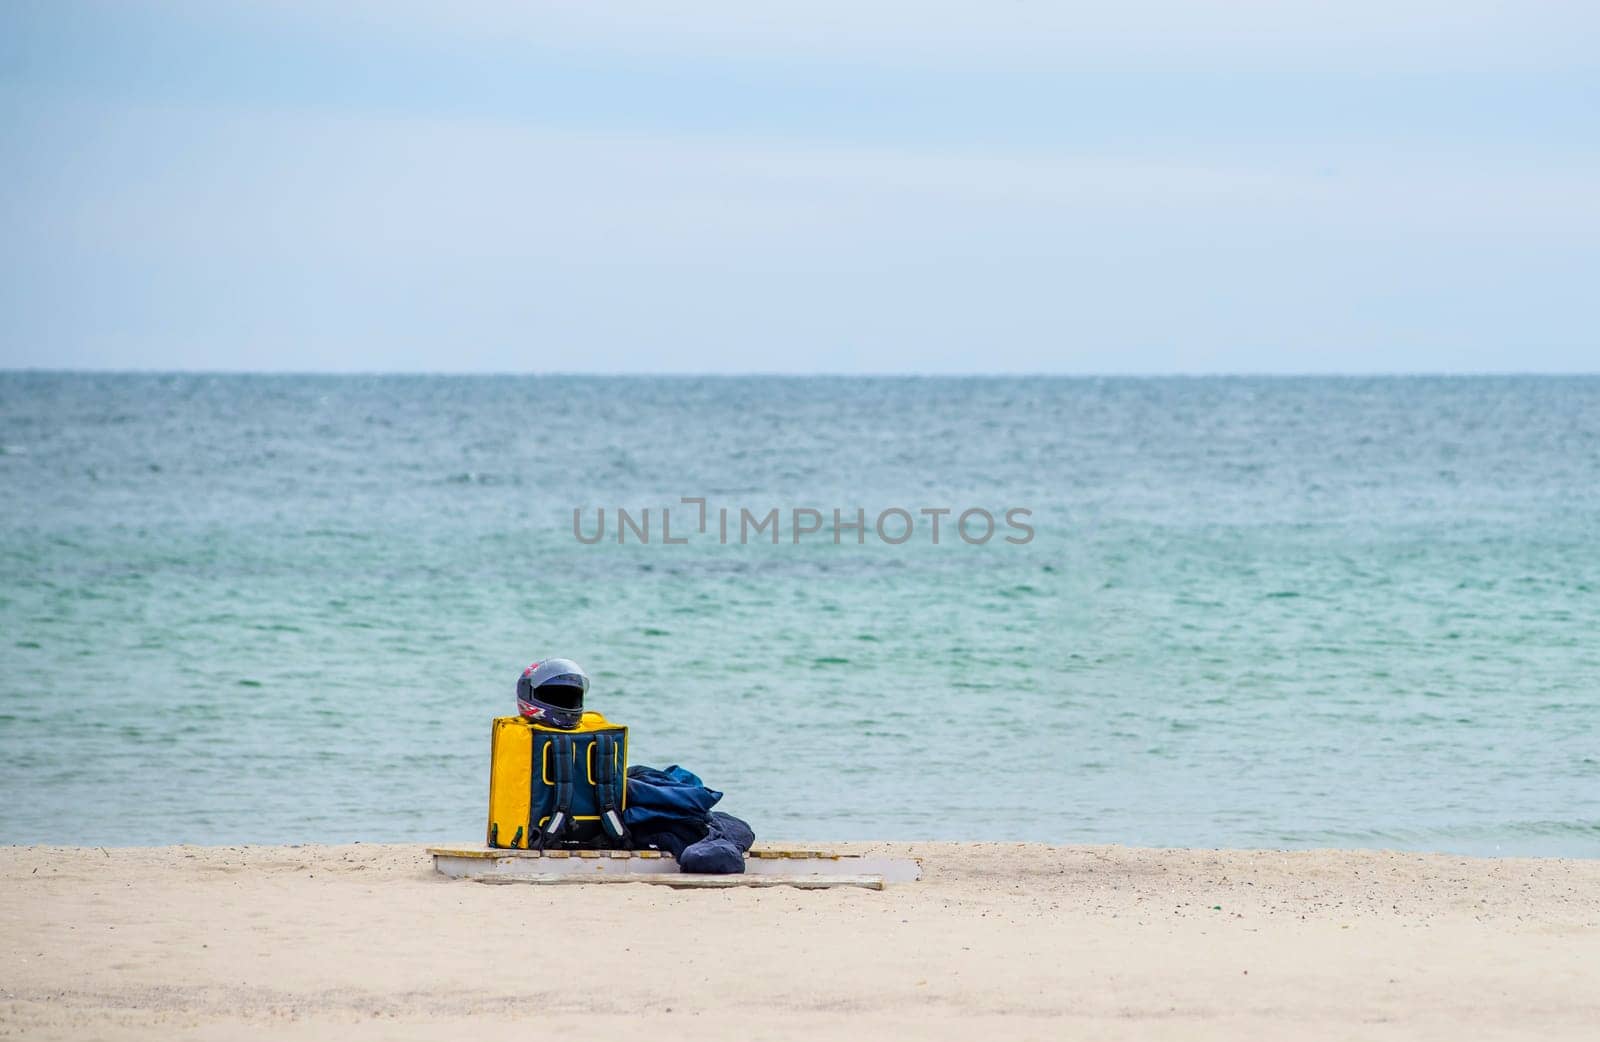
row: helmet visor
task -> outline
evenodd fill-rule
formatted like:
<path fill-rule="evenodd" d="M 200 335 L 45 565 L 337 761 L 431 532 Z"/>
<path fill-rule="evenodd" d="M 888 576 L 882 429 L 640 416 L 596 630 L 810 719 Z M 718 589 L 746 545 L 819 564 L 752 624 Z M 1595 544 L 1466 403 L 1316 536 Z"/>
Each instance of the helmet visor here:
<path fill-rule="evenodd" d="M 573 711 L 581 711 L 583 707 L 584 688 L 568 682 L 572 678 L 557 678 L 533 690 L 533 697 L 546 704 L 555 708 Z"/>

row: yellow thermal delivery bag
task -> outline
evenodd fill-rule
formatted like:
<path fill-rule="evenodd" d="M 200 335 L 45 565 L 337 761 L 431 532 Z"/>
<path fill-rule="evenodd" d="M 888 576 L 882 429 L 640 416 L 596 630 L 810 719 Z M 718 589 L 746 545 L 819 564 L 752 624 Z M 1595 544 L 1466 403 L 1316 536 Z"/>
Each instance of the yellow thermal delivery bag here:
<path fill-rule="evenodd" d="M 628 838 L 621 816 L 626 807 L 627 727 L 611 724 L 600 713 L 588 711 L 574 730 L 563 730 L 535 724 L 521 717 L 495 718 L 492 729 L 487 843 L 490 847 L 532 849 L 551 847 L 626 847 Z"/>

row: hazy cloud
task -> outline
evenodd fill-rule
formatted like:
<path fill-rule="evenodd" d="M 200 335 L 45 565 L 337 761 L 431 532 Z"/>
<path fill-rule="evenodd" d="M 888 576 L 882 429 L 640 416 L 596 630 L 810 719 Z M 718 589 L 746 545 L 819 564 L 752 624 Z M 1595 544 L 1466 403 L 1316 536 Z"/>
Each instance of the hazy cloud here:
<path fill-rule="evenodd" d="M 1600 264 L 1600 158 L 1592 105 L 1600 78 L 1580 41 L 1591 15 L 1581 5 L 1137 5 L 1112 12 L 1019 3 L 999 15 L 971 5 L 691 5 L 629 14 L 572 5 L 359 3 L 19 5 L 0 16 L 0 98 L 6 190 L 0 201 L 0 364 L 144 367 L 406 369 L 1017 371 L 1592 369 L 1600 352 L 1587 295 Z"/>

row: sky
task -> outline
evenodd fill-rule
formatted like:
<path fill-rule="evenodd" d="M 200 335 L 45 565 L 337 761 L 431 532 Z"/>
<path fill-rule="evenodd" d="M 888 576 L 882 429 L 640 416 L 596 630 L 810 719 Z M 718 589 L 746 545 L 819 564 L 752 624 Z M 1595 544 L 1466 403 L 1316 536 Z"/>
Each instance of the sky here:
<path fill-rule="evenodd" d="M 1271 2 L 969 3 L 833 0 L 632 4 L 398 0 L 206 2 L 7 0 L 0 4 L 0 368 L 312 371 L 1010 373 L 1597 372 L 1600 353 L 1600 5 L 1586 2 Z"/>

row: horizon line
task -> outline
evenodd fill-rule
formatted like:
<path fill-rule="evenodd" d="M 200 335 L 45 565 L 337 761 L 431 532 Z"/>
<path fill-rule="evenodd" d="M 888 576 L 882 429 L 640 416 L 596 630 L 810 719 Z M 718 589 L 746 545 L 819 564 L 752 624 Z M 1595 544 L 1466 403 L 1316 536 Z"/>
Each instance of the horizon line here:
<path fill-rule="evenodd" d="M 667 370 L 534 370 L 330 369 L 326 370 L 276 369 L 0 366 L 0 375 L 223 376 L 314 377 L 608 378 L 629 379 L 1016 379 L 1362 379 L 1598 377 L 1600 370 L 1326 370 L 1061 371 L 1041 370 L 901 371 Z"/>

